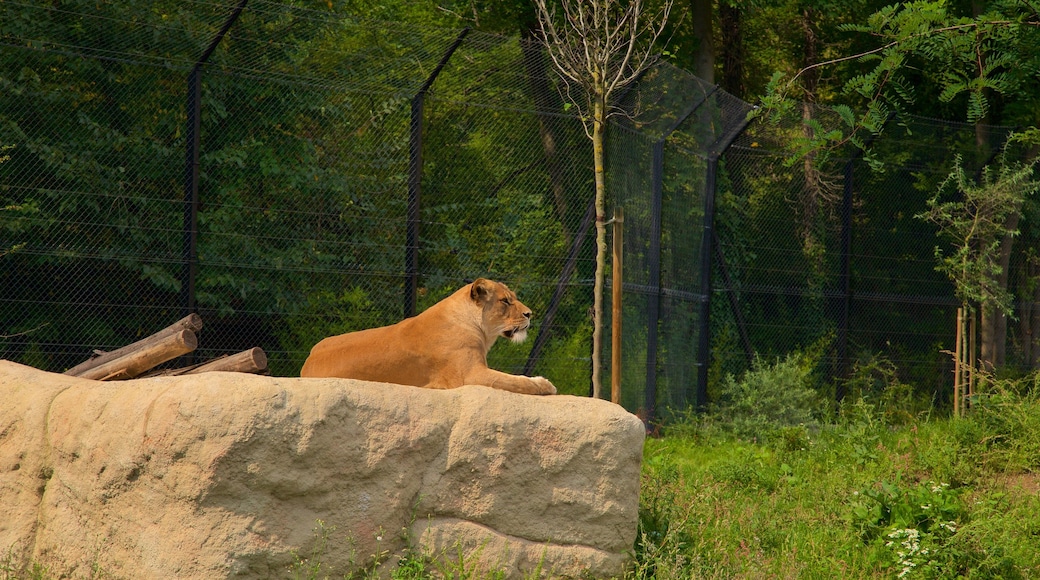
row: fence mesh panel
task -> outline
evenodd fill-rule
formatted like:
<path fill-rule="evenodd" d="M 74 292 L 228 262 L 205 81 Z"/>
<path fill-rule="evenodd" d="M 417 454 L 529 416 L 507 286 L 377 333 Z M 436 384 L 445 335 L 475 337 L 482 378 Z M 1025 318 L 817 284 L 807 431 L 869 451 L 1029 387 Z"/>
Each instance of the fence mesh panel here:
<path fill-rule="evenodd" d="M 556 75 L 539 46 L 511 37 L 346 18 L 340 15 L 264 1 L 250 2 L 220 42 L 214 42 L 234 7 L 210 2 L 169 3 L 127 19 L 124 1 L 67 3 L 59 9 L 27 4 L 4 4 L 13 26 L 4 27 L 3 79 L 14 97 L 4 99 L 2 143 L 15 146 L 2 170 L 5 211 L 2 308 L 3 356 L 52 370 L 68 368 L 98 350 L 110 350 L 155 331 L 184 314 L 186 285 L 205 325 L 194 357 L 197 361 L 261 345 L 275 374 L 296 374 L 311 345 L 325 335 L 396 321 L 406 312 L 408 197 L 415 102 L 421 105 L 422 154 L 417 279 L 420 311 L 478 275 L 493 277 L 512 285 L 536 312 L 535 341 L 492 350 L 492 367 L 551 376 L 564 392 L 587 393 L 589 386 L 592 286 L 595 264 L 592 150 L 581 121 L 562 101 Z M 631 269 L 629 322 L 626 361 L 632 386 L 659 375 L 665 404 L 685 403 L 693 376 L 698 269 L 694 267 L 703 209 L 703 161 L 686 151 L 706 146 L 721 119 L 706 104 L 717 89 L 666 65 L 651 73 L 619 103 L 634 119 L 620 118 L 610 141 L 611 206 L 630 205 L 630 252 L 647 252 L 639 228 L 692 245 L 679 253 L 656 242 L 659 277 L 654 282 L 636 260 Z M 214 50 L 200 70 L 197 238 L 191 256 L 187 170 L 189 73 L 211 45 Z M 646 336 L 652 324 L 661 338 L 657 366 L 647 374 Z M 656 222 L 646 197 L 656 171 L 660 182 Z M 641 408 L 646 398 L 638 387 L 626 389 L 626 406 Z M 647 318 L 650 300 L 660 303 L 654 323 Z"/>
<path fill-rule="evenodd" d="M 535 312 L 535 330 L 527 343 L 493 348 L 490 365 L 507 371 L 546 375 L 565 393 L 588 394 L 595 262 L 592 148 L 580 118 L 561 98 L 556 74 L 539 46 L 510 36 L 367 20 L 265 0 L 251 0 L 221 40 L 218 34 L 233 14 L 233 2 L 159 1 L 142 10 L 128 0 L 73 0 L 59 4 L 0 3 L 0 172 L 0 357 L 57 371 L 160 330 L 194 308 L 204 319 L 195 361 L 262 346 L 276 375 L 296 375 L 311 346 L 324 336 L 397 321 L 409 311 L 409 288 L 414 282 L 419 311 L 478 276 L 506 281 Z M 631 411 L 680 410 L 694 402 L 708 361 L 715 377 L 746 368 L 753 353 L 769 358 L 797 349 L 822 349 L 829 374 L 841 376 L 847 363 L 882 354 L 930 393 L 948 388 L 955 301 L 949 280 L 935 270 L 936 228 L 915 217 L 959 154 L 973 171 L 985 166 L 1010 129 L 910 118 L 887 129 L 872 149 L 887 171 L 874 173 L 852 149 L 837 151 L 825 165 L 786 161 L 787 142 L 804 134 L 803 115 L 828 128 L 840 124 L 835 115 L 808 105 L 780 124 L 746 121 L 752 106 L 668 64 L 660 64 L 620 95 L 607 139 L 608 220 L 616 207 L 624 210 L 622 404 Z M 197 233 L 191 236 L 189 74 L 212 47 L 200 74 Z M 1036 260 L 1023 250 L 1010 260 L 1021 320 L 1033 320 Z M 1030 326 L 1009 324 L 1009 362 L 1029 364 Z M 610 386 L 610 311 L 606 311 L 603 386 Z M 409 234 L 417 230 L 418 267 L 410 272 Z M 847 222 L 839 209 L 848 186 L 853 201 Z M 409 222 L 410 195 L 418 194 L 418 222 Z M 843 277 L 843 239 L 850 240 L 848 277 Z M 615 281 L 608 270 L 605 305 Z M 421 140 L 421 162 L 410 147 Z M 701 341 L 711 335 L 710 359 Z"/>
<path fill-rule="evenodd" d="M 726 183 L 719 195 L 732 197 L 732 203 L 720 211 L 721 251 L 733 285 L 720 282 L 714 288 L 717 300 L 713 305 L 714 356 L 717 367 L 735 372 L 747 367 L 747 357 L 739 335 L 744 331 L 751 351 L 767 358 L 798 350 L 822 350 L 826 374 L 843 377 L 851 367 L 881 358 L 894 362 L 903 379 L 942 402 L 951 383 L 952 361 L 948 352 L 954 349 L 956 309 L 960 306 L 948 277 L 936 270 L 935 248 L 942 245 L 935 226 L 919 217 L 939 185 L 949 174 L 958 155 L 971 173 L 981 171 L 1004 141 L 1011 127 L 978 126 L 910 116 L 903 127 L 892 126 L 871 146 L 871 153 L 884 164 L 884 171 L 875 171 L 853 151 L 840 151 L 819 170 L 788 162 L 782 141 L 793 131 L 803 131 L 801 121 L 792 117 L 786 125 L 752 124 L 725 154 Z M 842 278 L 842 228 L 848 235 L 848 290 Z M 843 195 L 850 195 L 850 214 L 844 226 L 841 211 Z M 825 127 L 838 125 L 838 121 L 809 108 Z M 736 309 L 725 299 L 736 296 Z M 1013 356 L 1008 365 L 1021 365 Z M 838 344 L 845 343 L 844 358 Z"/>

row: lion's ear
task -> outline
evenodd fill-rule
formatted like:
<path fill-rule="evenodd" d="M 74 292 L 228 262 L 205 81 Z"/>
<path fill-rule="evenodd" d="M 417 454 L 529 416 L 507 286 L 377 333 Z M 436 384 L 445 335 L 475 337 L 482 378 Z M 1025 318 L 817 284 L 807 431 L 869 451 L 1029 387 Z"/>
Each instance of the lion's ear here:
<path fill-rule="evenodd" d="M 479 278 L 472 283 L 470 293 L 471 297 L 477 304 L 482 304 L 489 300 L 493 292 L 493 286 L 490 280 Z"/>

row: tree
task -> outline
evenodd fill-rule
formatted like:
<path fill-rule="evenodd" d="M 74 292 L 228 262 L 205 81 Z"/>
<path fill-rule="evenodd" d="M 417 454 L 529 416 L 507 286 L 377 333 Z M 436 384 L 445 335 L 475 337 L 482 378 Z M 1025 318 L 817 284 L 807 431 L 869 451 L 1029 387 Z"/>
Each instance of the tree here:
<path fill-rule="evenodd" d="M 578 108 L 585 123 L 586 134 L 592 140 L 594 159 L 596 223 L 596 262 L 594 292 L 592 374 L 593 396 L 599 398 L 601 389 L 602 317 L 603 313 L 602 299 L 606 249 L 605 208 L 606 188 L 604 154 L 605 129 L 608 116 L 624 113 L 613 100 L 620 90 L 636 81 L 657 60 L 652 48 L 666 26 L 673 0 L 666 0 L 653 18 L 643 19 L 644 6 L 642 0 L 633 0 L 625 4 L 608 0 L 563 0 L 561 16 L 543 0 L 534 0 L 538 16 L 541 36 L 550 57 L 563 79 L 563 90 L 568 100 Z"/>
<path fill-rule="evenodd" d="M 718 8 L 721 33 L 721 74 L 720 85 L 723 89 L 737 97 L 743 98 L 746 92 L 745 71 L 745 48 L 743 35 L 742 14 L 734 2 L 720 2 Z"/>
<path fill-rule="evenodd" d="M 865 147 L 864 136 L 880 133 L 891 113 L 904 113 L 917 102 L 923 87 L 935 87 L 935 102 L 954 105 L 963 110 L 968 122 L 978 122 L 987 117 L 994 105 L 994 96 L 1021 97 L 1031 103 L 1036 86 L 1037 51 L 1040 47 L 1040 12 L 1021 2 L 994 2 L 987 11 L 968 16 L 959 15 L 944 1 L 892 4 L 870 15 L 864 23 L 842 25 L 843 30 L 862 34 L 876 40 L 874 46 L 858 53 L 806 64 L 793 76 L 775 72 L 759 114 L 788 110 L 794 105 L 790 94 L 800 91 L 799 78 L 816 75 L 821 67 L 852 64 L 857 67 L 839 87 L 847 102 L 857 100 L 865 106 L 866 112 L 858 116 L 846 107 L 837 109 L 846 125 L 845 130 L 813 135 L 794 149 L 801 154 L 816 151 L 829 152 L 847 143 Z"/>
<path fill-rule="evenodd" d="M 1012 294 L 1007 290 L 1007 270 L 1012 238 L 1019 234 L 1018 225 L 1022 206 L 1026 199 L 1040 190 L 1040 182 L 1034 176 L 1034 168 L 1038 161 L 1036 155 L 1026 162 L 1008 160 L 1004 153 L 995 168 L 986 166 L 977 180 L 964 168 L 958 155 L 954 169 L 942 183 L 928 202 L 929 210 L 916 217 L 938 224 L 940 236 L 948 238 L 954 250 L 946 255 L 937 245 L 935 252 L 938 263 L 937 270 L 944 272 L 953 283 L 963 311 L 973 321 L 968 328 L 973 328 L 977 310 L 982 310 L 983 320 L 1014 315 Z M 962 396 L 972 394 L 974 381 L 969 375 L 966 394 L 960 368 L 972 374 L 974 366 L 974 352 L 964 352 L 958 339 L 955 352 L 957 368 L 954 389 L 954 413 L 960 413 Z M 996 359 L 994 351 L 984 349 L 981 363 L 991 369 L 1004 361 Z M 1036 137 L 1034 131 L 1012 139 L 1021 140 Z M 959 311 L 958 326 L 963 322 Z M 988 342 L 983 332 L 983 346 Z"/>

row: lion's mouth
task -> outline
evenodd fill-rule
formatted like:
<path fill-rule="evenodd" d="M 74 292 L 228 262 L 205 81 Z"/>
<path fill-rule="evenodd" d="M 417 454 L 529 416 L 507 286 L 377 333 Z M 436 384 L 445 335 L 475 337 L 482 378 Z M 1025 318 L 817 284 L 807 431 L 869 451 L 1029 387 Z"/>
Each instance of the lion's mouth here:
<path fill-rule="evenodd" d="M 523 327 L 517 326 L 503 331 L 501 335 L 515 343 L 521 343 L 526 339 L 527 333 L 527 327 Z"/>

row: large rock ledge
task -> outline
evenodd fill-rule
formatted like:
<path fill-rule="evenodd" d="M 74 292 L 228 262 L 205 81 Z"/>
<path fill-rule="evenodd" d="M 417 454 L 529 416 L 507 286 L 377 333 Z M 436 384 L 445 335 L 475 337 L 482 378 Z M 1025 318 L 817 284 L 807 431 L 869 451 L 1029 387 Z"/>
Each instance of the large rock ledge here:
<path fill-rule="evenodd" d="M 353 380 L 281 378 L 222 373 L 105 383 L 59 375 L 0 360 L 0 549 L 16 562 L 38 561 L 57 575 L 86 578 L 96 566 L 114 578 L 284 578 L 297 556 L 311 554 L 321 535 L 315 532 L 318 519 L 324 522 L 328 544 L 320 559 L 335 577 L 379 560 L 391 566 L 405 552 L 466 562 L 467 569 L 503 570 L 508 577 L 526 577 L 539 570 L 547 577 L 610 576 L 621 574 L 636 534 L 643 427 L 638 418 L 607 402 L 567 396 L 535 397 L 471 386 L 444 392 Z"/>

